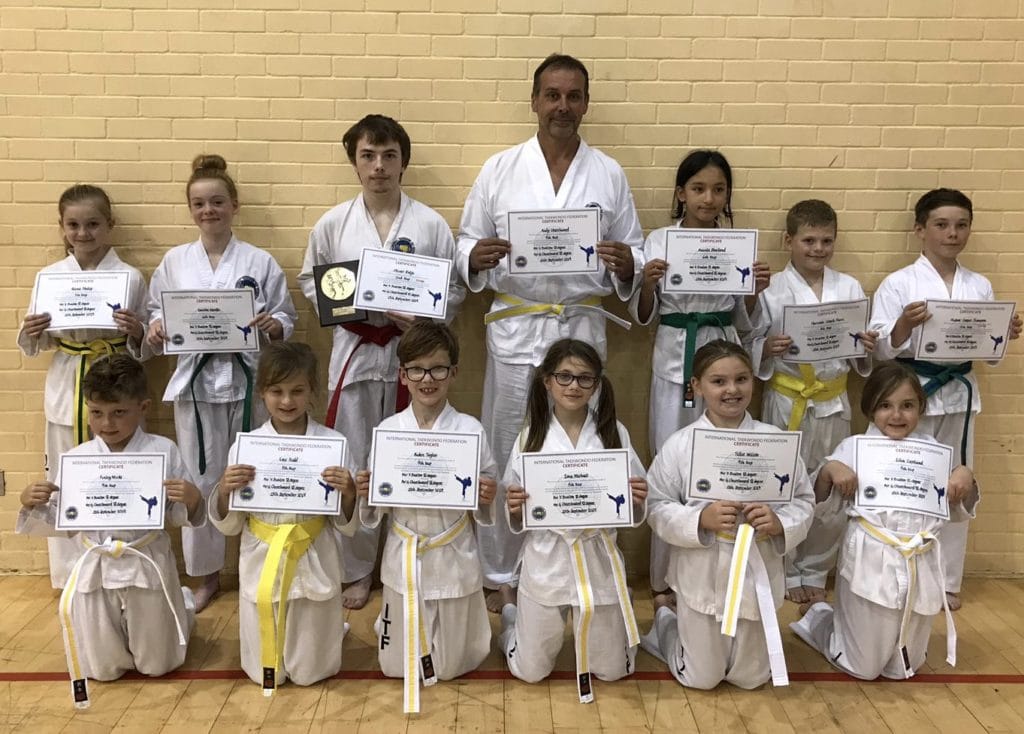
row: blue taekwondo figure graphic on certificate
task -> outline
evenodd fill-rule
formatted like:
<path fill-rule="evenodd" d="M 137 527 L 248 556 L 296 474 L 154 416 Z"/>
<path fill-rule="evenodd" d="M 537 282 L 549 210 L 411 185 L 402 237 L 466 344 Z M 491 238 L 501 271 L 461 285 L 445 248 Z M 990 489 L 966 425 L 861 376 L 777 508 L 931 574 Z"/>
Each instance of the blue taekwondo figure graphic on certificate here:
<path fill-rule="evenodd" d="M 523 524 L 525 529 L 555 529 L 627 527 L 633 524 L 633 506 L 629 481 L 629 452 L 620 448 L 588 452 L 558 453 L 527 453 L 522 456 L 522 481 L 528 496 L 523 511 Z"/>

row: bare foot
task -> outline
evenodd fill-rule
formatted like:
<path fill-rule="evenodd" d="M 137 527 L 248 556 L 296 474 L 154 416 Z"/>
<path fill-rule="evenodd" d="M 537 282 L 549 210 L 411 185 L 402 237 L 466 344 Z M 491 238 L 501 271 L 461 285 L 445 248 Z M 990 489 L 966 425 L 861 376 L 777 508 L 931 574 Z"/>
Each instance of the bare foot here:
<path fill-rule="evenodd" d="M 807 604 L 810 600 L 810 596 L 807 589 L 803 586 L 794 586 L 786 589 L 786 598 L 799 605 Z"/>
<path fill-rule="evenodd" d="M 800 604 L 798 608 L 798 612 L 802 618 L 808 611 L 816 602 L 810 600 Z"/>
<path fill-rule="evenodd" d="M 959 593 L 950 592 L 946 592 L 946 599 L 948 607 L 951 611 L 956 611 L 961 608 L 962 604 Z"/>
<path fill-rule="evenodd" d="M 212 599 L 220 591 L 219 576 L 219 571 L 204 577 L 201 585 L 194 590 L 195 608 L 195 613 L 199 613 L 208 606 Z"/>
<path fill-rule="evenodd" d="M 516 589 L 507 584 L 501 584 L 497 590 L 490 591 L 486 596 L 485 603 L 488 610 L 493 613 L 500 614 L 507 603 L 516 604 L 517 600 Z"/>
<path fill-rule="evenodd" d="M 655 593 L 653 597 L 653 606 L 655 613 L 661 608 L 666 607 L 674 611 L 676 608 L 676 598 L 674 593 L 670 591 Z"/>
<path fill-rule="evenodd" d="M 804 585 L 803 589 L 807 595 L 807 601 L 811 603 L 822 602 L 826 601 L 826 590 L 823 588 L 814 586 Z"/>
<path fill-rule="evenodd" d="M 372 575 L 368 574 L 362 578 L 350 584 L 342 591 L 343 608 L 356 610 L 361 609 L 365 606 L 368 600 L 370 592 L 372 579 Z"/>

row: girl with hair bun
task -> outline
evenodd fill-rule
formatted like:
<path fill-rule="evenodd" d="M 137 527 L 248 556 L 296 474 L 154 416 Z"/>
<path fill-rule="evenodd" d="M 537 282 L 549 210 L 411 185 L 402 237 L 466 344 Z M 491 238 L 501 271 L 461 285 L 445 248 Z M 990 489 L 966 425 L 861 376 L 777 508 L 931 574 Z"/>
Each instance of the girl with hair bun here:
<path fill-rule="evenodd" d="M 198 240 L 170 249 L 154 273 L 150 289 L 151 320 L 146 341 L 158 352 L 169 338 L 163 323 L 161 293 L 173 290 L 214 290 L 248 288 L 253 291 L 257 317 L 247 326 L 258 330 L 267 341 L 287 339 L 293 331 L 296 315 L 282 269 L 269 253 L 234 236 L 233 223 L 240 206 L 237 188 L 227 169 L 226 161 L 219 155 L 198 155 L 192 162 L 192 172 L 186 187 L 186 199 L 192 219 L 199 231 Z M 163 396 L 164 401 L 173 402 L 177 440 L 182 456 L 204 496 L 208 498 L 225 469 L 229 449 L 237 433 L 259 425 L 265 417 L 261 402 L 253 398 L 253 377 L 256 371 L 256 353 L 181 354 Z M 187 574 L 204 579 L 195 593 L 197 612 L 203 609 L 219 588 L 219 574 L 224 562 L 224 537 L 211 523 L 199 528 L 183 528 L 182 542 Z"/>

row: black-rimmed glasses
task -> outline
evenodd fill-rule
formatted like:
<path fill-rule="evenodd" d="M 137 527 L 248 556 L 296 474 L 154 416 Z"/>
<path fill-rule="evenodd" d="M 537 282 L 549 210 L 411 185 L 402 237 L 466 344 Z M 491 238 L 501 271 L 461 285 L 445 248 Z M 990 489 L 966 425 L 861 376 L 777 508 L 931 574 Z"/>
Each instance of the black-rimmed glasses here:
<path fill-rule="evenodd" d="M 415 382 L 421 382 L 428 373 L 433 381 L 442 381 L 448 378 L 451 370 L 451 365 L 439 365 L 429 368 L 425 368 L 416 366 L 408 367 L 402 367 L 408 380 Z"/>
<path fill-rule="evenodd" d="M 555 372 L 552 375 L 559 386 L 568 387 L 574 380 L 580 388 L 586 390 L 593 388 L 598 381 L 598 377 L 589 374 L 577 375 L 567 372 Z"/>

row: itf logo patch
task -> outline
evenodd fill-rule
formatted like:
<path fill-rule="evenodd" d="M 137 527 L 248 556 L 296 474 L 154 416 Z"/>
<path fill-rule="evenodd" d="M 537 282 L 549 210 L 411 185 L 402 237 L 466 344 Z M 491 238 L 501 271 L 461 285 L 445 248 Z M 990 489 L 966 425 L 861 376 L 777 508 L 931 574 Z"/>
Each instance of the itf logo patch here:
<path fill-rule="evenodd" d="M 392 242 L 390 248 L 394 251 L 409 254 L 414 254 L 416 250 L 414 243 L 408 237 L 399 237 Z"/>
<path fill-rule="evenodd" d="M 258 282 L 254 277 L 247 275 L 238 278 L 235 284 L 235 288 L 249 288 L 253 290 L 255 298 L 258 298 L 260 294 L 260 290 Z"/>

